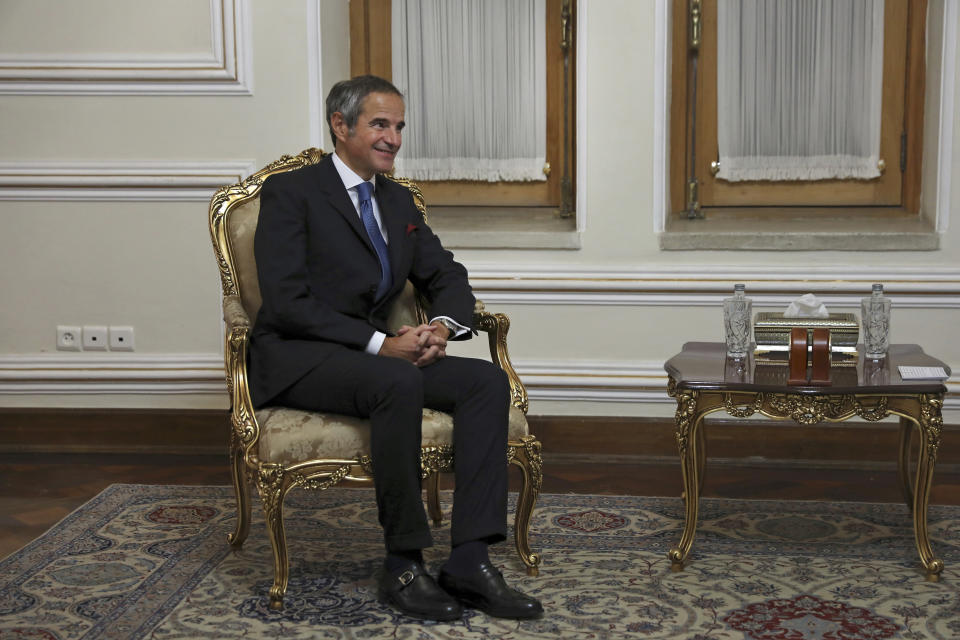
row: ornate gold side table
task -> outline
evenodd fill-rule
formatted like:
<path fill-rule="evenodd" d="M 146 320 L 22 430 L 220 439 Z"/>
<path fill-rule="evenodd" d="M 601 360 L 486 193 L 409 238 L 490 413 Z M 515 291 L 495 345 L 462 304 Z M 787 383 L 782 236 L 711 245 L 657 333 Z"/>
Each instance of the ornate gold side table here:
<path fill-rule="evenodd" d="M 726 357 L 724 343 L 691 342 L 684 345 L 681 352 L 666 362 L 665 369 L 669 376 L 668 393 L 677 400 L 676 431 L 684 486 L 685 524 L 680 541 L 668 553 L 674 571 L 681 571 L 692 546 L 698 518 L 698 499 L 702 487 L 705 459 L 704 416 L 721 410 L 735 417 L 747 417 L 757 413 L 778 420 L 792 419 L 804 425 L 843 421 L 856 416 L 868 421 L 878 421 L 892 415 L 900 417 L 898 465 L 899 481 L 907 505 L 912 511 L 916 546 L 928 580 L 937 581 L 943 569 L 943 561 L 935 557 L 930 545 L 927 526 L 927 508 L 942 427 L 941 407 L 946 388 L 940 380 L 902 380 L 897 366 L 943 367 L 949 376 L 950 369 L 942 362 L 925 354 L 918 345 L 891 345 L 886 358 L 876 361 L 863 358 L 862 350 L 855 361 L 831 367 L 831 386 L 787 386 L 788 368 L 785 363 L 762 362 L 752 356 L 738 361 Z M 909 477 L 912 428 L 917 428 L 920 435 L 915 480 Z"/>

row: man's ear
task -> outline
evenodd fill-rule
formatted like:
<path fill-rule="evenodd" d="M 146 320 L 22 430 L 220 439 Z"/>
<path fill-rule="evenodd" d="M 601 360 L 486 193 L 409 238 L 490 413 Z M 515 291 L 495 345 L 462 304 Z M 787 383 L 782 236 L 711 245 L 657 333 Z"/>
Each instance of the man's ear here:
<path fill-rule="evenodd" d="M 349 133 L 349 128 L 341 112 L 334 112 L 330 118 L 330 123 L 337 140 L 345 140 Z"/>

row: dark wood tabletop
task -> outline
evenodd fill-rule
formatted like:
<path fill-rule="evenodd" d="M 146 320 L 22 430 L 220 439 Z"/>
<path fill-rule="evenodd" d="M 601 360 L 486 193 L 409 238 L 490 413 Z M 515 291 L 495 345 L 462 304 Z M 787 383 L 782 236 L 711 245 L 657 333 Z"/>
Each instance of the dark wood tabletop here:
<path fill-rule="evenodd" d="M 750 355 L 742 359 L 727 358 L 724 342 L 689 342 L 683 345 L 682 351 L 665 363 L 665 371 L 683 388 L 707 390 L 807 393 L 818 394 L 882 393 L 946 393 L 943 380 L 902 380 L 898 366 L 942 367 L 949 377 L 951 370 L 945 363 L 924 353 L 921 347 L 915 344 L 891 344 L 886 357 L 879 360 L 865 358 L 860 344 L 856 356 L 836 357 L 831 368 L 831 384 L 827 386 L 788 386 L 787 381 L 789 369 L 786 357 L 775 358 Z"/>

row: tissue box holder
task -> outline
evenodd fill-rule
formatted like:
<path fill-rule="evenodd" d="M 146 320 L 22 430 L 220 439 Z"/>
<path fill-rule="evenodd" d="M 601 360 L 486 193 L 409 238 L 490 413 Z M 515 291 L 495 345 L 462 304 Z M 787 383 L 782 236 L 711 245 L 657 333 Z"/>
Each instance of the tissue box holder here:
<path fill-rule="evenodd" d="M 813 329 L 830 329 L 831 351 L 834 356 L 845 357 L 855 357 L 859 334 L 859 324 L 854 313 L 832 313 L 826 318 L 785 318 L 782 312 L 762 312 L 755 315 L 754 323 L 755 355 L 786 356 L 789 351 L 791 331 L 795 328 L 802 328 L 808 330 L 808 340 L 812 340 Z"/>

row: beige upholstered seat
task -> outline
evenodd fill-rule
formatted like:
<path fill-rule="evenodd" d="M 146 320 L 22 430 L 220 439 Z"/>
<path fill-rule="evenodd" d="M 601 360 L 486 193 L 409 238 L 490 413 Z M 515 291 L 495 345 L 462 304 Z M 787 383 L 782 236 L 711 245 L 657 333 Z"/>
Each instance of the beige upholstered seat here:
<path fill-rule="evenodd" d="M 253 410 L 247 380 L 247 351 L 250 329 L 261 303 L 252 243 L 258 220 L 260 188 L 267 176 L 319 162 L 324 155 L 319 149 L 309 149 L 296 156 L 285 156 L 240 183 L 219 189 L 211 200 L 209 211 L 210 228 L 223 286 L 223 307 L 226 330 L 225 364 L 227 384 L 231 399 L 231 462 L 239 515 L 229 543 L 238 548 L 248 536 L 251 514 L 249 484 L 255 484 L 262 500 L 274 555 L 275 579 L 270 592 L 270 607 L 281 608 L 288 581 L 288 562 L 283 520 L 283 498 L 294 487 L 324 490 L 346 479 L 371 482 L 369 421 L 331 413 L 315 413 L 277 407 Z M 540 443 L 529 433 L 526 419 L 527 393 L 510 363 L 506 343 L 509 320 L 505 315 L 488 313 L 479 301 L 475 310 L 475 326 L 488 334 L 492 361 L 507 373 L 512 393 L 507 450 L 504 462 L 517 465 L 522 471 L 522 484 L 515 516 L 515 541 L 518 554 L 532 576 L 537 574 L 541 556 L 531 552 L 528 539 L 529 520 L 542 482 Z M 441 516 L 438 498 L 438 473 L 453 470 L 452 417 L 442 412 L 424 409 L 421 461 L 431 519 L 439 527 Z M 425 312 L 409 282 L 391 312 L 391 327 L 425 322 Z M 422 214 L 426 214 L 422 196 L 416 185 L 401 179 L 394 179 L 410 189 Z"/>
<path fill-rule="evenodd" d="M 354 459 L 368 454 L 370 449 L 369 422 L 365 419 L 335 414 L 317 413 L 279 407 L 268 407 L 257 411 L 257 418 L 262 430 L 259 444 L 260 460 L 277 463 L 290 464 L 321 457 L 343 459 Z M 453 419 L 449 414 L 425 408 L 422 427 L 422 446 L 427 447 L 452 446 Z M 528 434 L 525 416 L 521 410 L 512 405 L 511 409 L 508 439 L 518 441 Z"/>

